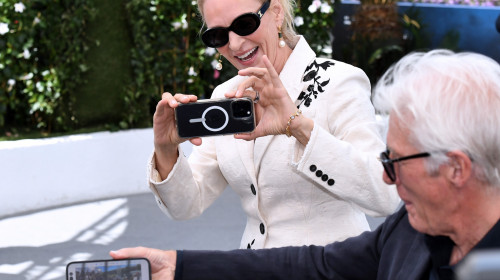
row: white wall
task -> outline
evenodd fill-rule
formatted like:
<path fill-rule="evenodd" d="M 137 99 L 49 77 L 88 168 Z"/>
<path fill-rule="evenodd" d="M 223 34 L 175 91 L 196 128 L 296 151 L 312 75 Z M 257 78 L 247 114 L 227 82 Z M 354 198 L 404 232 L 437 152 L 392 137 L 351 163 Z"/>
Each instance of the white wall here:
<path fill-rule="evenodd" d="M 0 141 L 0 218 L 18 213 L 73 203 L 145 192 L 149 192 L 146 179 L 146 164 L 153 148 L 153 133 L 152 128 L 114 132 L 103 132 L 42 139 L 33 139 L 13 141 Z"/>

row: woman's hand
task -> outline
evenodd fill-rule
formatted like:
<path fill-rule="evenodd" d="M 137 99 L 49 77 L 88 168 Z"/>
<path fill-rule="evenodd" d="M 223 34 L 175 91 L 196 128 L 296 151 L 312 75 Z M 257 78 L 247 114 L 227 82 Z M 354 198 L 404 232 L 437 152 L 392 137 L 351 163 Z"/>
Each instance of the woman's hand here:
<path fill-rule="evenodd" d="M 149 261 L 151 266 L 152 280 L 172 280 L 174 279 L 176 264 L 176 259 L 177 255 L 176 251 L 165 251 L 157 249 L 148 248 L 142 247 L 137 247 L 135 248 L 127 248 L 121 249 L 117 251 L 112 251 L 108 254 L 114 259 L 137 258 L 147 258 Z"/>
<path fill-rule="evenodd" d="M 250 76 L 238 86 L 237 91 L 228 93 L 225 96 L 229 98 L 246 96 L 255 99 L 257 90 L 259 93 L 259 99 L 255 106 L 256 117 L 257 125 L 255 130 L 250 133 L 235 134 L 235 138 L 240 139 L 251 140 L 261 136 L 285 134 L 286 127 L 290 116 L 296 112 L 297 108 L 282 83 L 278 74 L 269 60 L 266 55 L 262 57 L 266 68 L 262 68 L 252 67 L 240 70 L 238 74 L 242 76 Z M 294 120 L 293 127 L 295 130 L 293 134 L 304 146 L 308 142 L 313 125 L 313 121 L 302 116 Z M 251 87 L 253 90 L 246 90 Z"/>
<path fill-rule="evenodd" d="M 197 102 L 197 97 L 194 95 L 175 94 L 175 96 L 167 92 L 162 94 L 162 99 L 158 102 L 153 119 L 154 141 L 156 168 L 163 180 L 167 177 L 177 160 L 178 154 L 178 145 L 186 140 L 180 138 L 177 131 L 175 121 L 175 114 L 174 109 L 181 103 Z M 193 138 L 188 140 L 195 145 L 201 145 L 201 138 Z"/>
<path fill-rule="evenodd" d="M 176 94 L 172 97 L 171 93 L 166 92 L 162 94 L 162 99 L 158 102 L 153 119 L 154 137 L 154 142 L 155 148 L 163 149 L 169 146 L 176 146 L 184 141 L 184 139 L 179 138 L 175 124 L 175 116 L 174 109 L 181 103 L 197 102 L 197 96 L 193 95 Z M 196 143 L 200 141 L 201 144 L 201 139 L 196 139 L 194 138 L 189 140 Z"/>

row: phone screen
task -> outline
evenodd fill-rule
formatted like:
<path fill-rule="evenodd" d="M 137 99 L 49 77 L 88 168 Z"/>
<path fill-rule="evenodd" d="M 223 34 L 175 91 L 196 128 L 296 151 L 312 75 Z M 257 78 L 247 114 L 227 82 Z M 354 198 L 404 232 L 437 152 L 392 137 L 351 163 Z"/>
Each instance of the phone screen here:
<path fill-rule="evenodd" d="M 148 259 L 138 258 L 136 259 L 108 260 L 100 260 L 78 261 L 69 263 L 66 268 L 66 279 L 69 280 L 105 279 L 122 280 L 151 280 L 150 265 Z"/>

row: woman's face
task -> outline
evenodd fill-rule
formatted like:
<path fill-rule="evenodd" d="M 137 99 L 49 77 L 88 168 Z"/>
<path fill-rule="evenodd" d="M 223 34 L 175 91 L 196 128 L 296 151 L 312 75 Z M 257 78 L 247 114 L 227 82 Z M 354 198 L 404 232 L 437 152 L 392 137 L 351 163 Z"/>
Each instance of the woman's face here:
<path fill-rule="evenodd" d="M 266 67 L 261 59 L 263 55 L 267 55 L 271 62 L 274 64 L 278 61 L 278 44 L 279 42 L 277 28 L 279 22 L 275 7 L 277 3 L 273 0 L 271 5 L 261 19 L 261 23 L 258 29 L 250 35 L 244 36 L 240 36 L 229 30 L 229 43 L 217 49 L 228 61 L 238 69 L 243 69 L 249 67 Z M 258 11 L 263 3 L 257 0 L 205 0 L 202 8 L 207 28 L 222 27 L 229 27 L 235 18 L 245 13 L 253 12 L 254 13 Z M 274 65 L 276 69 L 278 65 Z"/>

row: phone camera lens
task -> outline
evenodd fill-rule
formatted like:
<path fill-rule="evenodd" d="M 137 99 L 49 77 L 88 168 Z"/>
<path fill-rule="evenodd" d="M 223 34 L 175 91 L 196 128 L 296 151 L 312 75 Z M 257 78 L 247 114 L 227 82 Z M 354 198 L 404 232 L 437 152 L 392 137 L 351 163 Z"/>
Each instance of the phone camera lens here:
<path fill-rule="evenodd" d="M 234 117 L 237 118 L 243 118 L 251 116 L 251 101 L 245 100 L 238 100 L 231 103 L 232 111 Z"/>

